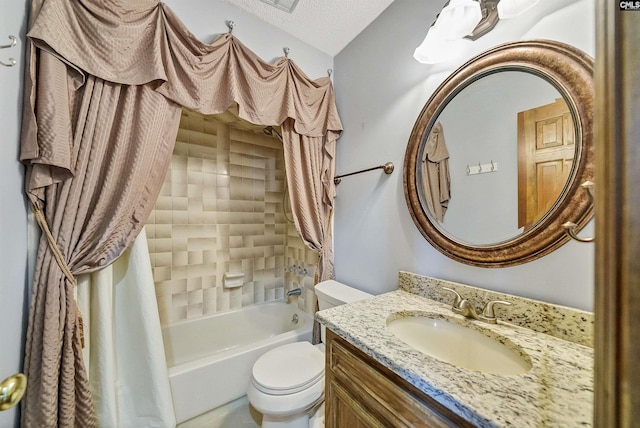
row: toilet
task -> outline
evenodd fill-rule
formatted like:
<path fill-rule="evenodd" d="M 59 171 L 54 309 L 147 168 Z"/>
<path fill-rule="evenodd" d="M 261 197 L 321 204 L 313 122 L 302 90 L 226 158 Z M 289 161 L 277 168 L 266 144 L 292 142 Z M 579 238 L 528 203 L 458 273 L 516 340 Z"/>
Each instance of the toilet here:
<path fill-rule="evenodd" d="M 309 428 L 309 416 L 314 413 L 324 401 L 324 377 L 325 355 L 324 351 L 325 329 L 323 325 L 321 338 L 323 343 L 313 345 L 308 342 L 296 342 L 275 348 L 262 355 L 254 364 L 247 397 L 252 406 L 263 415 L 262 428 Z M 315 288 L 320 310 L 364 299 L 373 296 L 333 280 L 329 280 L 318 283 Z"/>

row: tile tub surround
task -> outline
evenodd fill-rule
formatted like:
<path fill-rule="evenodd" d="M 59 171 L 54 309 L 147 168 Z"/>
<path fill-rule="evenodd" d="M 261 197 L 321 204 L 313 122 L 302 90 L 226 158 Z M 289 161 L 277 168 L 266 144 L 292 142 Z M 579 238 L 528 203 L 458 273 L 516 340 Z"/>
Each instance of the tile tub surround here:
<path fill-rule="evenodd" d="M 558 426 L 591 426 L 593 410 L 593 348 L 507 323 L 492 325 L 470 320 L 452 313 L 448 305 L 402 290 L 398 290 L 368 299 L 318 312 L 315 317 L 323 324 L 364 352 L 430 396 L 476 425 L 482 427 L 508 426 L 529 427 Z M 400 341 L 386 327 L 388 318 L 394 314 L 408 311 L 424 312 L 454 320 L 458 323 L 506 338 L 530 358 L 533 369 L 521 375 L 506 376 L 482 373 L 459 368 L 423 354 Z"/>
<path fill-rule="evenodd" d="M 446 287 L 456 290 L 464 298 L 469 299 L 479 313 L 487 302 L 494 300 L 501 300 L 511 302 L 511 306 L 496 306 L 495 311 L 498 319 L 565 340 L 593 347 L 594 314 L 590 312 L 497 292 L 462 284 L 406 272 L 399 271 L 399 289 L 450 305 L 454 297 L 452 293 L 441 288 Z"/>
<path fill-rule="evenodd" d="M 315 265 L 318 256 L 305 247 L 294 225 L 288 222 L 283 211 L 283 204 L 286 200 L 283 146 L 278 139 L 264 135 L 261 128 L 240 119 L 228 111 L 220 115 L 208 116 L 184 109 L 171 163 L 159 196 L 147 222 L 148 243 L 161 321 L 163 325 L 283 298 L 286 291 L 299 285 L 285 274 L 285 267 L 295 264 L 309 267 Z M 245 277 L 242 287 L 227 290 L 222 283 L 225 272 L 243 272 Z"/>

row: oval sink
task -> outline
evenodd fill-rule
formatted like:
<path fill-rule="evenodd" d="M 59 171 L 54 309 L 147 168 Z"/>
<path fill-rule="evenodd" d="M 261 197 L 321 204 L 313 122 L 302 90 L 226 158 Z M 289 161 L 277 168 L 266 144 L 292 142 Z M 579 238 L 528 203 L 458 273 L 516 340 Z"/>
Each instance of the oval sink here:
<path fill-rule="evenodd" d="M 387 322 L 388 329 L 404 343 L 421 352 L 437 359 L 462 368 L 487 373 L 503 375 L 513 375 L 525 373 L 531 369 L 531 364 L 529 358 L 520 354 L 497 340 L 493 339 L 478 331 L 435 316 L 397 316 L 392 315 Z"/>

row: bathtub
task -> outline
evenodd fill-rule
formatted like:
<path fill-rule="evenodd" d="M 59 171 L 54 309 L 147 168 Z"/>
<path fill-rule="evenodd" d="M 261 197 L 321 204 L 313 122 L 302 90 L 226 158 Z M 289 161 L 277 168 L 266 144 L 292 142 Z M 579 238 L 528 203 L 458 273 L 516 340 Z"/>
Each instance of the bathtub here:
<path fill-rule="evenodd" d="M 270 349 L 285 344 L 300 341 L 311 341 L 313 318 L 293 304 L 287 304 L 283 301 L 276 301 L 177 323 L 163 328 L 163 338 L 176 417 L 178 424 L 245 395 L 249 384 L 252 367 L 257 358 Z"/>

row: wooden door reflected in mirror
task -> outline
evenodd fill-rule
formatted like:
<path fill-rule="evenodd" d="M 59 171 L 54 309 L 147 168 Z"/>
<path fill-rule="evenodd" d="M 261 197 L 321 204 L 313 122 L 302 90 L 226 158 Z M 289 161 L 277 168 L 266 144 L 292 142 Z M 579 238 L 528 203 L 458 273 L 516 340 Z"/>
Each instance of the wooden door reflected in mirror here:
<path fill-rule="evenodd" d="M 524 111 L 518 113 L 518 227 L 528 230 L 536 224 L 553 207 L 565 186 L 572 168 L 575 152 L 575 132 L 574 121 L 567 104 L 564 99 L 558 98 L 552 103 Z"/>

